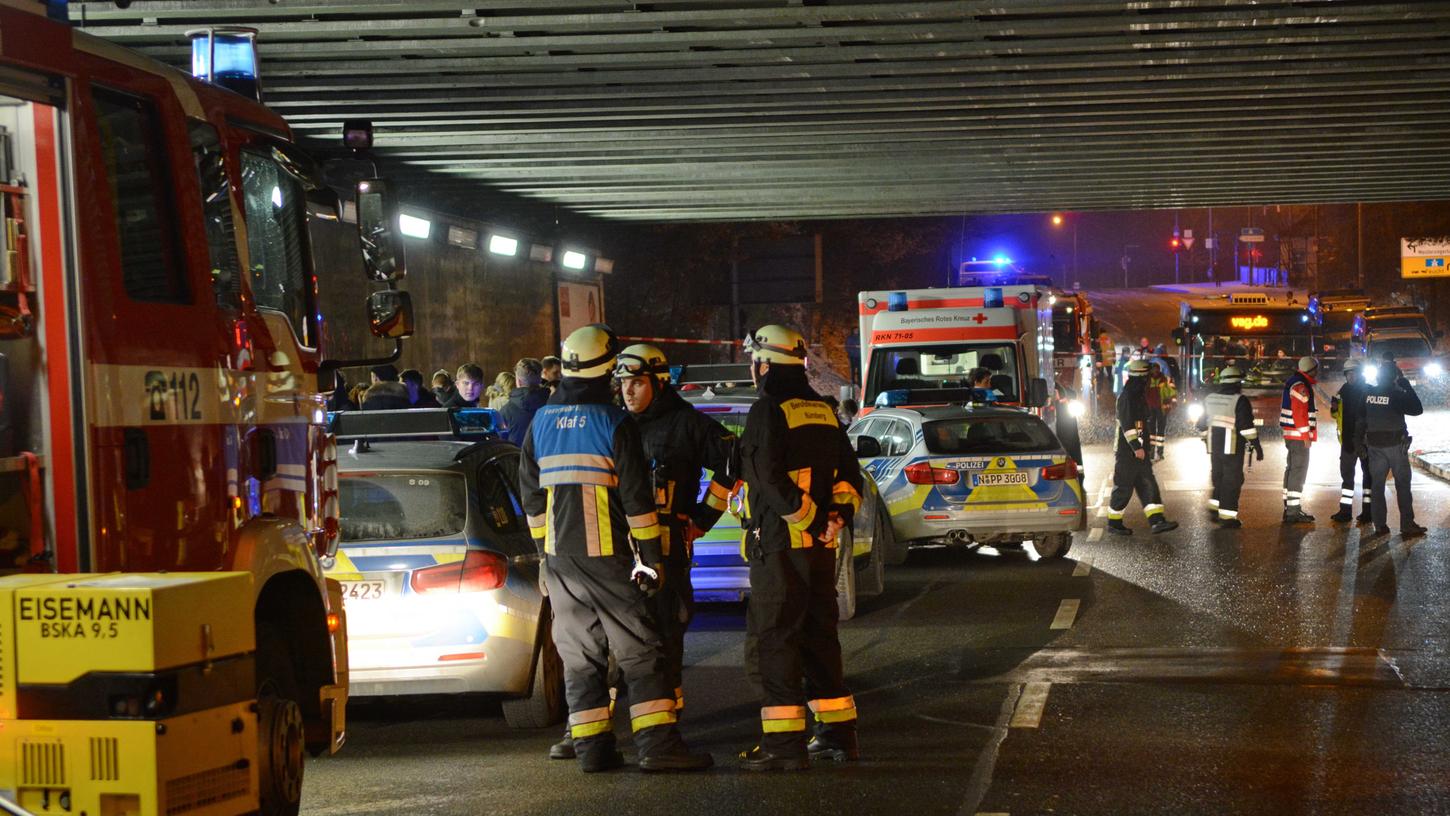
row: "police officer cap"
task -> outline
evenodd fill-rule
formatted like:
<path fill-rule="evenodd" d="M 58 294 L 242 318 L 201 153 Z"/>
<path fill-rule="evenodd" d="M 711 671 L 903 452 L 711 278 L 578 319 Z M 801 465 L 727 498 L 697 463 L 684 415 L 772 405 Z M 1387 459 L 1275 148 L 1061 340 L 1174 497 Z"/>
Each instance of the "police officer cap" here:
<path fill-rule="evenodd" d="M 1129 363 L 1127 369 L 1129 376 L 1135 377 L 1147 375 L 1151 369 L 1151 365 L 1148 361 L 1140 359 L 1136 359 Z"/>
<path fill-rule="evenodd" d="M 1243 372 L 1234 366 L 1227 366 L 1219 372 L 1218 381 L 1221 384 L 1234 384 L 1241 383 L 1243 379 Z"/>
<path fill-rule="evenodd" d="M 1310 356 L 1301 357 L 1298 363 L 1298 370 L 1303 373 L 1312 373 L 1318 370 L 1319 364 L 1316 358 Z"/>

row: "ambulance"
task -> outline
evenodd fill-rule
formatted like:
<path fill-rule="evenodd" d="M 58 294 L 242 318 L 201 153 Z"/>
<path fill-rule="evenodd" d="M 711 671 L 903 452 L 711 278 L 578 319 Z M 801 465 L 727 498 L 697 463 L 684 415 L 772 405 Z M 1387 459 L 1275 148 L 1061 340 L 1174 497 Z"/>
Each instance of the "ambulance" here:
<path fill-rule="evenodd" d="M 863 358 L 862 409 L 964 403 L 973 400 L 970 372 L 981 367 L 989 371 L 997 403 L 1030 409 L 1052 424 L 1056 415 L 1056 401 L 1051 398 L 1054 373 L 1053 294 L 1049 287 L 1033 283 L 1007 285 L 862 292 L 857 295 Z"/>
<path fill-rule="evenodd" d="M 0 572 L 92 576 L 45 586 L 59 598 L 35 637 L 59 639 L 67 663 L 47 665 L 47 652 L 29 647 L 26 596 L 0 605 L 0 632 L 20 631 L 21 640 L 5 638 L 0 668 L 20 685 L 0 702 L 0 733 L 11 735 L 0 754 L 0 795 L 39 813 L 232 813 L 297 813 L 305 754 L 335 752 L 344 742 L 347 692 L 345 626 L 338 583 L 326 580 L 319 561 L 335 552 L 339 527 L 336 444 L 327 432 L 319 383 L 347 361 L 329 359 L 308 227 L 309 212 L 341 214 L 313 162 L 292 143 L 286 121 L 259 103 L 254 31 L 202 28 L 193 47 L 194 77 L 74 29 L 39 2 L 0 0 L 0 509 Z M 385 185 L 377 182 L 358 196 L 362 261 L 349 264 L 382 288 L 365 299 L 372 334 L 400 340 L 412 331 L 410 303 L 393 285 L 405 270 Z M 247 621 L 236 621 L 226 603 L 170 609 L 133 631 L 112 627 L 100 598 L 242 592 Z M 118 636 L 156 645 L 156 653 L 118 655 L 105 644 Z M 114 720 L 155 720 L 112 741 L 118 729 L 74 725 Z M 241 575 L 216 584 L 141 575 Z M 161 639 L 180 624 L 189 633 L 162 652 Z M 227 713 L 239 705 L 251 719 Z"/>

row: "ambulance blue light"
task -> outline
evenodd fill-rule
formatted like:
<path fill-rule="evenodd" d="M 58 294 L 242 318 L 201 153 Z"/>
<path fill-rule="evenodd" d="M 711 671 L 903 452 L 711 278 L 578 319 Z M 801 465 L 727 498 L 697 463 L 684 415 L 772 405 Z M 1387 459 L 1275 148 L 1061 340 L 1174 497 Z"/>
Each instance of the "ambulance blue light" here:
<path fill-rule="evenodd" d="M 909 401 L 910 393 L 908 389 L 890 389 L 881 392 L 877 397 L 874 404 L 875 408 L 891 408 L 906 404 Z"/>
<path fill-rule="evenodd" d="M 992 261 L 999 266 L 1005 265 L 1011 262 L 1011 259 L 1007 256 L 1003 254 L 997 254 Z"/>
<path fill-rule="evenodd" d="M 197 78 L 259 101 L 261 98 L 254 29 L 240 28 L 217 28 L 187 31 L 192 43 L 192 75 Z"/>
<path fill-rule="evenodd" d="M 984 308 L 1000 308 L 1004 306 L 1003 295 L 1003 291 L 1001 287 L 987 287 L 984 292 L 984 300 L 983 304 Z"/>
<path fill-rule="evenodd" d="M 908 300 L 906 292 L 893 292 L 888 295 L 888 311 L 907 311 L 909 307 Z"/>

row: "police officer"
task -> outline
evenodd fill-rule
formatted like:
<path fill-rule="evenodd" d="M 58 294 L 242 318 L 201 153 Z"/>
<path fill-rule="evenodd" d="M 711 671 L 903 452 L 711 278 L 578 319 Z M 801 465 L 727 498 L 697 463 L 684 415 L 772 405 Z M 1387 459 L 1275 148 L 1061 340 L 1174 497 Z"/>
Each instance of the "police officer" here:
<path fill-rule="evenodd" d="M 1408 454 L 1410 439 L 1405 421 L 1405 416 L 1420 416 L 1423 412 L 1421 401 L 1408 381 L 1399 371 L 1393 360 L 1388 358 L 1381 365 L 1377 384 L 1368 388 L 1364 398 L 1364 413 L 1361 424 L 1356 428 L 1358 448 L 1363 451 L 1368 465 L 1366 473 L 1367 487 L 1372 496 L 1372 511 L 1375 536 L 1390 533 L 1387 521 L 1387 509 L 1384 491 L 1385 481 L 1392 473 L 1395 484 L 1402 537 L 1412 537 L 1425 534 L 1426 528 L 1415 523 L 1411 486 L 1412 470 Z"/>
<path fill-rule="evenodd" d="M 1148 455 L 1149 411 L 1146 395 L 1150 362 L 1138 358 L 1127 366 L 1127 377 L 1117 401 L 1117 423 L 1115 445 L 1114 488 L 1110 496 L 1107 530 L 1114 535 L 1129 536 L 1133 533 L 1123 522 L 1124 512 L 1136 491 L 1153 534 L 1175 530 L 1178 524 L 1165 518 L 1159 486 L 1153 473 L 1152 463 Z"/>
<path fill-rule="evenodd" d="M 693 614 L 693 590 L 690 578 L 693 541 L 712 528 L 727 507 L 739 467 L 731 461 L 736 440 L 732 433 L 685 401 L 670 385 L 668 362 L 662 350 L 647 344 L 635 344 L 621 351 L 614 373 L 626 408 L 638 424 L 646 457 L 651 467 L 654 502 L 659 517 L 665 578 L 664 589 L 654 596 L 655 609 L 664 638 L 668 677 L 674 688 L 677 713 L 683 709 L 682 666 L 685 633 Z M 702 501 L 699 494 L 702 470 L 711 471 L 711 480 Z"/>
<path fill-rule="evenodd" d="M 1312 523 L 1316 519 L 1302 510 L 1302 494 L 1307 476 L 1310 450 L 1317 437 L 1317 413 L 1314 387 L 1318 370 L 1318 361 L 1309 355 L 1299 360 L 1296 372 L 1286 380 L 1281 398 L 1280 424 L 1287 449 L 1287 461 L 1283 484 L 1283 524 Z"/>
<path fill-rule="evenodd" d="M 1205 411 L 1199 422 L 1205 432 L 1211 463 L 1212 496 L 1209 503 L 1210 511 L 1221 526 L 1227 528 L 1240 528 L 1242 524 L 1238 517 L 1239 498 L 1244 481 L 1244 451 L 1252 448 L 1258 461 L 1264 460 L 1251 403 L 1242 393 L 1243 373 L 1231 365 L 1220 372 L 1218 389 L 1204 400 Z"/>
<path fill-rule="evenodd" d="M 563 378 L 557 391 L 535 416 L 525 440 L 520 467 L 520 488 L 530 530 L 544 557 L 544 581 L 554 614 L 553 636 L 564 665 L 570 729 L 579 763 L 586 773 L 613 769 L 623 764 L 612 731 L 612 707 L 605 672 L 611 651 L 631 693 L 630 716 L 642 771 L 702 770 L 713 763 L 708 754 L 691 754 L 677 731 L 674 689 L 668 681 L 665 651 L 647 593 L 657 590 L 664 573 L 659 527 L 651 490 L 649 470 L 635 422 L 611 403 L 611 378 L 620 344 L 608 327 L 595 324 L 574 331 L 563 344 Z"/>
<path fill-rule="evenodd" d="M 1353 514 L 1355 487 L 1355 474 L 1357 465 L 1362 477 L 1362 508 L 1357 520 L 1360 524 L 1372 522 L 1371 485 L 1367 464 L 1362 453 L 1357 448 L 1356 437 L 1365 412 L 1365 399 L 1367 384 L 1362 376 L 1360 359 L 1351 357 L 1344 364 L 1345 382 L 1332 401 L 1331 411 L 1337 423 L 1340 447 L 1341 496 L 1339 510 L 1330 518 L 1338 523 L 1356 520 Z"/>
<path fill-rule="evenodd" d="M 851 524 L 864 485 L 853 448 L 831 410 L 811 388 L 805 375 L 806 345 L 800 333 L 779 325 L 766 325 L 745 339 L 759 396 L 750 410 L 741 441 L 742 474 L 746 485 L 745 549 L 749 564 L 751 592 L 747 615 L 747 668 L 763 695 L 760 744 L 740 755 L 743 768 L 760 771 L 805 769 L 811 757 L 845 762 L 859 758 L 855 702 L 844 682 L 836 600 L 837 533 Z M 814 737 L 807 741 L 807 722 L 814 718 Z"/>

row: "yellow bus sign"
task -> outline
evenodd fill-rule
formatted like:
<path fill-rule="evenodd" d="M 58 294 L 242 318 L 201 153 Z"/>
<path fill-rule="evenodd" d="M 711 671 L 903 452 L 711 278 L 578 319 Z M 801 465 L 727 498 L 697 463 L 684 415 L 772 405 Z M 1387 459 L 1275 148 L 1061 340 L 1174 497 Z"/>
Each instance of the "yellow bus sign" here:
<path fill-rule="evenodd" d="M 1450 277 L 1450 237 L 1439 238 L 1401 239 L 1401 270 L 1402 278 L 1410 279 L 1415 278 Z"/>
<path fill-rule="evenodd" d="M 1230 317 L 1230 326 L 1235 329 L 1248 330 L 1267 328 L 1270 322 L 1267 316 L 1263 315 L 1254 315 L 1250 316 L 1234 316 Z"/>

